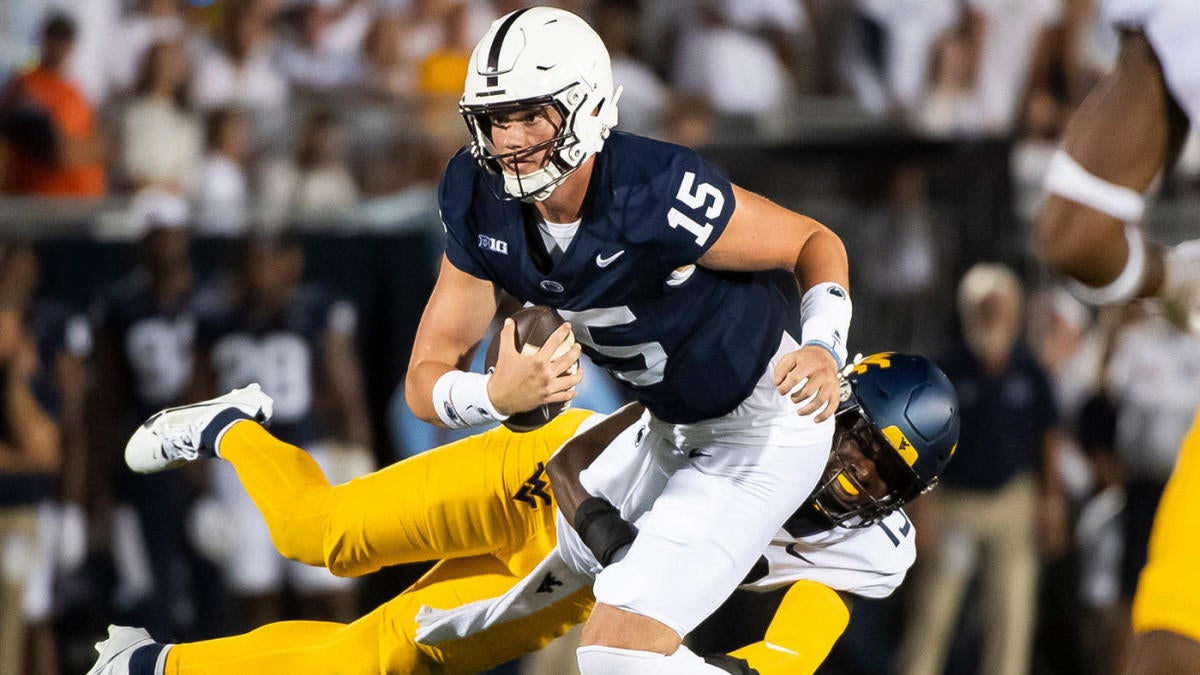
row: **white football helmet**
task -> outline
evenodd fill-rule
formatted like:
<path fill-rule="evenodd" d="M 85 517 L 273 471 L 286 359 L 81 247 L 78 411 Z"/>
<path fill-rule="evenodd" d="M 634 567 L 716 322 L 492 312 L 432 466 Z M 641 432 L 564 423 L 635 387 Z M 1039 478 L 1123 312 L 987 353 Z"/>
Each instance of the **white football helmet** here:
<path fill-rule="evenodd" d="M 598 35 L 584 20 L 565 10 L 547 7 L 533 7 L 512 12 L 493 22 L 472 53 L 459 110 L 472 134 L 471 152 L 484 170 L 504 176 L 505 199 L 545 200 L 561 182 L 600 149 L 617 121 L 618 88 L 614 93 L 609 53 Z M 553 105 L 564 121 L 553 138 L 535 146 L 507 152 L 492 143 L 490 116 Z M 543 168 L 523 174 L 503 168 L 500 160 L 516 158 L 549 149 L 549 159 Z"/>

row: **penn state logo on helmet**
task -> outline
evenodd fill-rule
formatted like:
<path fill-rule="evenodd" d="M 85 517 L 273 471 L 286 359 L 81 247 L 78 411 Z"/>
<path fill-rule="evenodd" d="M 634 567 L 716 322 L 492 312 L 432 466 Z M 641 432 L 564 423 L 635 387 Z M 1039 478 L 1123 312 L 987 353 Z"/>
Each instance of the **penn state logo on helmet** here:
<path fill-rule="evenodd" d="M 561 182 L 600 149 L 616 123 L 619 88 L 614 92 L 609 54 L 600 38 L 586 22 L 568 11 L 547 7 L 535 7 L 515 11 L 496 20 L 473 50 L 459 109 L 472 135 L 471 152 L 484 170 L 503 177 L 503 194 L 497 194 L 501 199 L 545 200 Z M 554 109 L 558 119 L 557 133 L 548 140 L 529 147 L 514 150 L 497 147 L 492 140 L 492 118 L 542 108 Z M 546 152 L 546 163 L 536 170 L 521 172 L 516 161 Z"/>

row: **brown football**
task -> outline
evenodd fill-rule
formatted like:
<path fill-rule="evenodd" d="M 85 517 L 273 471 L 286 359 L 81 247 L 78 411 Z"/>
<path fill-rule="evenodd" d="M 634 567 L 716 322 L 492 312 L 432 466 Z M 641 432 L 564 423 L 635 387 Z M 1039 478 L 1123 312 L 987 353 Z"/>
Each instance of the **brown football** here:
<path fill-rule="evenodd" d="M 552 308 L 544 306 L 532 306 L 519 310 L 511 316 L 515 323 L 514 340 L 517 349 L 535 351 L 542 346 L 555 330 L 566 320 Z M 531 410 L 510 415 L 502 424 L 516 432 L 527 432 L 541 427 L 556 417 L 569 407 L 570 402 L 543 404 Z M 499 352 L 500 338 L 497 333 L 491 340 L 485 358 L 484 371 L 489 372 L 495 366 Z"/>

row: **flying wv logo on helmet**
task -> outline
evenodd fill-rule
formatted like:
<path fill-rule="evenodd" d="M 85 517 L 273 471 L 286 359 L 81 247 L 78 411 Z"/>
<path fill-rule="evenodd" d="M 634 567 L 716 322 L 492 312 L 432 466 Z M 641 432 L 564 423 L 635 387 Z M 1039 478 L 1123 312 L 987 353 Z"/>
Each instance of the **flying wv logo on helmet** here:
<path fill-rule="evenodd" d="M 951 382 L 933 363 L 921 356 L 882 352 L 847 365 L 830 458 L 823 477 L 810 497 L 784 527 L 797 537 L 834 527 L 869 527 L 936 485 L 941 474 L 955 453 L 960 427 L 958 398 Z M 858 465 L 865 458 L 883 483 L 873 490 L 859 479 L 864 473 Z"/>
<path fill-rule="evenodd" d="M 471 153 L 485 171 L 503 178 L 503 194 L 489 181 L 498 198 L 540 202 L 590 157 L 600 151 L 617 119 L 617 101 L 622 90 L 614 89 L 609 55 L 599 36 L 580 18 L 563 10 L 544 6 L 518 10 L 496 20 L 472 53 L 459 110 L 472 134 Z M 514 149 L 497 145 L 493 137 L 494 119 L 534 112 L 545 113 L 558 128 L 553 137 L 530 146 Z M 538 168 L 523 170 L 522 164 L 536 164 Z"/>

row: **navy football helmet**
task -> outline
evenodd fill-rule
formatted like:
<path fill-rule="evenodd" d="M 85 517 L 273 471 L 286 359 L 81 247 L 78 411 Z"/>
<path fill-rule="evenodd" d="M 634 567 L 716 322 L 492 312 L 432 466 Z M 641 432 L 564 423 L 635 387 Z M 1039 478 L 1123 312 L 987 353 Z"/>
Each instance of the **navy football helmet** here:
<path fill-rule="evenodd" d="M 801 536 L 837 526 L 854 528 L 870 526 L 934 486 L 956 450 L 960 426 L 958 397 L 948 378 L 929 360 L 920 356 L 895 353 L 879 353 L 853 363 L 844 378 L 842 401 L 836 414 L 836 428 L 827 469 L 811 496 L 786 525 L 791 534 Z"/>

